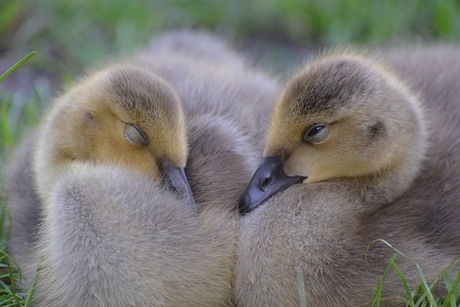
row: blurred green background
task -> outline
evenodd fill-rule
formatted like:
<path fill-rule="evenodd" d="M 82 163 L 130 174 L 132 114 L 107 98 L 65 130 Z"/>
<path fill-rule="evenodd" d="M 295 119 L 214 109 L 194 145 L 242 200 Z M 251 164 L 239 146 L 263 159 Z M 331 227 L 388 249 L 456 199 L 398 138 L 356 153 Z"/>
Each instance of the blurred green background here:
<path fill-rule="evenodd" d="M 5 202 L 3 183 L 5 166 L 14 149 L 26 133 L 34 127 L 50 100 L 64 85 L 69 83 L 93 63 L 118 54 L 127 54 L 144 45 L 153 37 L 165 30 L 187 28 L 207 29 L 215 32 L 253 60 L 259 66 L 274 74 L 284 74 L 308 55 L 311 50 L 341 44 L 364 44 L 374 46 L 405 42 L 460 41 L 460 2 L 456 0 L 293 0 L 234 0 L 224 1 L 200 0 L 0 0 L 0 74 L 34 49 L 38 54 L 15 72 L 0 85 L 0 204 Z"/>
<path fill-rule="evenodd" d="M 0 0 L 0 72 L 4 71 L 33 49 L 39 54 L 0 85 L 1 122 L 0 147 L 0 169 L 4 162 L 5 152 L 16 144 L 24 129 L 33 125 L 44 106 L 63 83 L 67 83 L 93 63 L 112 55 L 131 52 L 147 43 L 149 39 L 167 29 L 188 28 L 203 28 L 215 31 L 272 73 L 285 72 L 304 57 L 308 51 L 321 47 L 349 43 L 378 45 L 396 41 L 427 41 L 444 39 L 457 41 L 460 37 L 460 3 L 456 0 L 369 0 L 365 1 L 349 0 L 268 0 L 226 1 L 200 0 L 77 0 Z"/>

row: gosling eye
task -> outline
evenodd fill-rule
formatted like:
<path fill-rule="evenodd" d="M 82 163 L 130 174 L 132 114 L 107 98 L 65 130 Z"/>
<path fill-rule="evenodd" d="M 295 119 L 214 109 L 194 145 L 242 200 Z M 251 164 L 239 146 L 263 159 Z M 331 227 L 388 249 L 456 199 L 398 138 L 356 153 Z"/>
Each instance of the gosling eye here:
<path fill-rule="evenodd" d="M 328 138 L 330 132 L 329 129 L 329 125 L 325 124 L 315 124 L 310 127 L 307 130 L 304 136 L 304 141 L 314 144 L 317 144 L 322 142 Z"/>
<path fill-rule="evenodd" d="M 144 134 L 140 128 L 132 124 L 126 124 L 125 129 L 125 136 L 128 141 L 133 144 L 140 145 L 147 145 L 148 143 L 146 136 Z"/>

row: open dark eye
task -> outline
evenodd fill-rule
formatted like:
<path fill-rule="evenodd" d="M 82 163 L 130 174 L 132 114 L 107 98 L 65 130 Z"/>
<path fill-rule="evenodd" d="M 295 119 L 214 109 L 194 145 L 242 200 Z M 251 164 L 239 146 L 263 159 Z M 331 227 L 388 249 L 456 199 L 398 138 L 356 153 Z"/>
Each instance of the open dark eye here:
<path fill-rule="evenodd" d="M 146 137 L 140 128 L 132 124 L 126 124 L 125 129 L 125 136 L 128 141 L 133 144 L 140 145 L 147 145 L 148 141 Z"/>
<path fill-rule="evenodd" d="M 315 124 L 310 127 L 307 130 L 304 136 L 304 140 L 311 143 L 316 144 L 321 142 L 325 140 L 329 135 L 329 125 L 325 124 Z"/>
<path fill-rule="evenodd" d="M 308 135 L 306 136 L 311 137 L 312 137 L 316 135 L 320 132 L 325 128 L 325 125 L 319 125 L 312 128 L 312 129 L 308 131 Z"/>

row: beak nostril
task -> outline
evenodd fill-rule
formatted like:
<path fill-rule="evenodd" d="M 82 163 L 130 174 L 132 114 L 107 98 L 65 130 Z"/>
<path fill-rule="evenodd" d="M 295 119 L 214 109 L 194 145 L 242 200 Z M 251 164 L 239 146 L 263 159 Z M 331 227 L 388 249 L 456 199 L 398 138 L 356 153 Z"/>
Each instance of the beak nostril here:
<path fill-rule="evenodd" d="M 269 184 L 271 180 L 271 177 L 267 177 L 263 179 L 264 180 L 259 183 L 259 189 L 263 191 L 265 191 L 265 190 Z"/>
<path fill-rule="evenodd" d="M 162 173 L 162 181 L 165 186 L 171 191 L 178 194 L 181 197 L 185 197 L 191 204 L 195 204 L 195 203 L 192 191 L 187 178 L 185 174 L 184 169 L 176 166 L 172 166 L 167 160 L 163 160 L 160 165 Z"/>
<path fill-rule="evenodd" d="M 283 191 L 294 184 L 301 183 L 305 177 L 295 176 L 287 176 L 284 170 L 284 165 L 281 154 L 264 158 L 252 178 L 239 203 L 239 209 L 241 214 L 247 213 L 253 210 L 277 193 Z"/>

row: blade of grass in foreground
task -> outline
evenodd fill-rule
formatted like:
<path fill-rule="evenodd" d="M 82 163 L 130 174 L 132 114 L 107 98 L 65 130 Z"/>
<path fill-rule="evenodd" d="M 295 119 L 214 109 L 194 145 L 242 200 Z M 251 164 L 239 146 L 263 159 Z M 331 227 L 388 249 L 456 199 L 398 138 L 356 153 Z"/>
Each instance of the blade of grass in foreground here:
<path fill-rule="evenodd" d="M 18 306 L 20 305 L 19 299 L 16 292 L 15 278 L 16 274 L 15 275 L 13 267 L 11 264 L 12 261 L 14 265 L 17 269 L 19 278 L 21 279 L 21 271 L 18 264 L 5 252 L 2 250 L 0 250 L 0 253 L 2 257 L 2 260 L 7 263 L 6 264 L 8 269 L 9 280 L 11 285 L 11 287 L 6 286 L 3 290 L 9 293 Z"/>
<path fill-rule="evenodd" d="M 413 263 L 421 278 L 421 282 L 416 293 L 412 295 L 403 275 L 401 271 L 397 266 L 394 260 L 395 256 L 391 258 L 390 263 L 383 277 L 374 297 L 374 302 L 373 307 L 375 304 L 375 300 L 379 299 L 382 291 L 383 283 L 387 276 L 390 268 L 393 267 L 403 283 L 407 296 L 406 306 L 421 307 L 427 306 L 434 307 L 440 306 L 449 307 L 457 306 L 456 300 L 459 300 L 460 292 L 459 286 L 460 282 L 460 272 L 457 273 L 457 277 L 452 286 L 448 276 L 448 270 L 460 262 L 460 258 L 449 264 L 429 286 L 420 266 L 413 260 L 384 240 L 380 239 L 373 242 L 382 242 L 399 254 L 408 260 Z M 438 282 L 443 277 L 448 293 L 442 302 L 441 298 L 435 299 L 435 298 L 431 290 Z"/>
<path fill-rule="evenodd" d="M 35 51 L 33 51 L 30 53 L 22 59 L 15 64 L 4 73 L 0 76 L 0 83 L 4 80 L 12 73 L 21 66 L 27 61 L 37 54 Z"/>
<path fill-rule="evenodd" d="M 460 271 L 459 271 L 456 279 L 452 285 L 450 283 L 449 276 L 448 278 L 448 273 L 443 274 L 445 284 L 449 290 L 449 291 L 445 298 L 446 306 L 452 307 L 456 306 L 456 301 L 455 296 L 456 298 L 456 293 L 458 290 L 457 288 L 460 282 Z"/>
<path fill-rule="evenodd" d="M 427 299 L 430 304 L 430 306 L 434 306 L 433 307 L 437 306 L 436 300 L 435 300 L 430 288 L 419 265 L 413 260 L 397 249 L 393 247 L 390 243 L 385 240 L 381 239 L 380 239 L 373 241 L 376 242 L 381 242 L 383 243 L 392 249 L 397 253 L 404 257 L 408 260 L 415 265 L 416 269 L 418 272 L 421 279 L 421 293 L 420 297 L 417 302 L 413 305 L 411 306 L 421 306 L 420 303 L 425 303 L 425 299 Z M 407 298 L 410 300 L 411 295 Z M 392 259 L 394 263 L 394 258 L 392 258 Z"/>
<path fill-rule="evenodd" d="M 435 300 L 430 288 L 420 267 L 416 262 L 415 264 L 416 268 L 419 273 L 420 277 L 421 277 L 424 295 L 425 295 L 432 307 L 433 306 L 437 306 L 436 300 Z"/>
<path fill-rule="evenodd" d="M 459 258 L 448 265 L 435 279 L 430 286 L 428 291 L 423 283 L 419 287 L 418 296 L 419 294 L 419 299 L 417 302 L 416 307 L 422 306 L 426 305 L 428 300 L 430 300 L 430 306 L 454 307 L 458 306 L 457 305 L 456 300 L 458 300 L 460 296 L 460 290 L 458 286 L 460 281 L 460 272 L 458 272 L 457 278 L 452 286 L 448 275 L 448 271 L 454 266 L 460 262 Z M 438 283 L 441 278 L 444 280 L 444 283 L 448 292 L 446 296 L 442 301 L 441 298 L 436 299 L 435 303 L 431 300 L 429 296 L 433 296 L 431 289 Z M 425 305 L 419 305 L 423 303 Z"/>
<path fill-rule="evenodd" d="M 390 265 L 394 267 L 395 270 L 400 278 L 402 282 L 407 295 L 408 301 L 409 306 L 414 306 L 414 303 L 412 295 L 409 287 L 401 271 L 394 261 L 396 255 L 390 259 Z"/>
<path fill-rule="evenodd" d="M 41 266 L 42 265 L 40 264 L 37 269 L 35 278 L 32 287 L 29 292 L 25 302 L 24 307 L 30 307 L 32 304 L 33 296 L 34 296 L 38 281 L 40 270 L 41 272 Z M 41 263 L 41 260 L 40 262 Z"/>
<path fill-rule="evenodd" d="M 384 284 L 386 278 L 391 268 L 391 262 L 390 262 L 382 278 L 374 296 L 374 298 L 371 307 L 375 307 L 373 306 L 379 307 Z M 391 259 L 393 262 L 396 256 L 395 254 Z"/>

